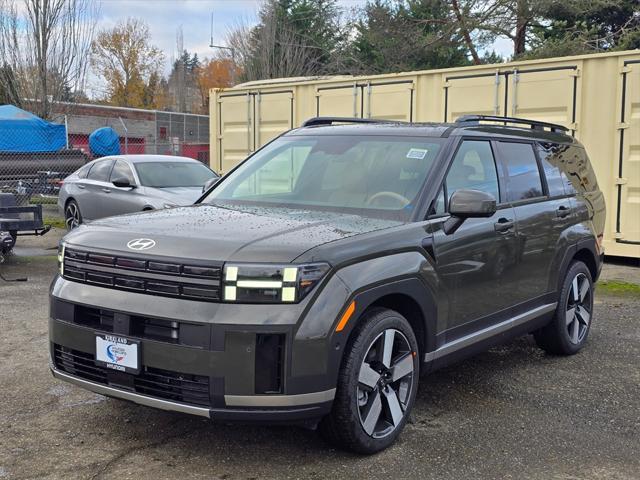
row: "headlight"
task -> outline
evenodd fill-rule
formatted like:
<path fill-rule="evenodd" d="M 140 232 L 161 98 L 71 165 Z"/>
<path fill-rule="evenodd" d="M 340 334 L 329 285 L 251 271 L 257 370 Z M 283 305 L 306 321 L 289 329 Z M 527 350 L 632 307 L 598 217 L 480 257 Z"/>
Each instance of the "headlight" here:
<path fill-rule="evenodd" d="M 226 302 L 249 303 L 295 303 L 303 299 L 323 277 L 329 271 L 330 267 L 327 263 L 315 263 L 302 265 L 245 264 L 225 264 L 223 280 L 223 298 Z"/>
<path fill-rule="evenodd" d="M 58 262 L 59 272 L 60 276 L 63 276 L 64 272 L 64 264 L 65 248 L 65 244 L 61 241 L 58 248 Z"/>

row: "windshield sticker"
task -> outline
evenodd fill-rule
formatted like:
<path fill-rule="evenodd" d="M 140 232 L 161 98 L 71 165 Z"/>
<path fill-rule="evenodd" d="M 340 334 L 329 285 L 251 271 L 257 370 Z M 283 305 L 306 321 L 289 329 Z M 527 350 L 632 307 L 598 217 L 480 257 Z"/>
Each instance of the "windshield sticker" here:
<path fill-rule="evenodd" d="M 428 152 L 428 149 L 411 148 L 407 154 L 406 156 L 407 158 L 423 160 Z"/>

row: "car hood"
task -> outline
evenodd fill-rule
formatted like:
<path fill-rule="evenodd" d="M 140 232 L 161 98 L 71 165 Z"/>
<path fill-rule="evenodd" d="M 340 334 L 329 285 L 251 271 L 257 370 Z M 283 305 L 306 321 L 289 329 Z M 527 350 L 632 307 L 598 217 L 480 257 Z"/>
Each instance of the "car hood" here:
<path fill-rule="evenodd" d="M 167 202 L 180 206 L 192 205 L 202 194 L 202 187 L 173 187 L 163 188 L 145 187 L 145 194 L 149 196 L 159 198 Z"/>
<path fill-rule="evenodd" d="M 125 251 L 131 254 L 139 253 L 188 259 L 227 260 L 250 262 L 290 262 L 309 249 L 330 242 L 377 230 L 399 225 L 404 222 L 369 218 L 347 214 L 278 208 L 251 207 L 229 208 L 201 204 L 192 206 L 138 213 L 102 219 L 80 226 L 64 238 L 71 245 L 100 249 Z M 137 252 L 128 248 L 126 243 L 137 238 L 147 238 L 155 241 L 155 246 L 143 252 Z"/>

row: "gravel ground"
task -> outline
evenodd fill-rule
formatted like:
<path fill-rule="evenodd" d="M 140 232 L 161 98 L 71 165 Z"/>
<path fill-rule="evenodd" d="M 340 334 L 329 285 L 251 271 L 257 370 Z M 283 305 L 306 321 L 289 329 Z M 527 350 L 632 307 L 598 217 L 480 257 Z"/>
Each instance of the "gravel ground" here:
<path fill-rule="evenodd" d="M 155 479 L 172 478 L 249 479 L 254 478 L 382 478 L 461 479 L 504 478 L 615 479 L 640 478 L 640 295 L 636 292 L 618 297 L 601 291 L 596 294 L 596 316 L 587 347 L 578 355 L 568 358 L 551 357 L 538 350 L 529 336 L 423 378 L 411 422 L 395 446 L 375 456 L 362 457 L 335 450 L 323 443 L 314 432 L 297 428 L 224 425 L 181 414 L 161 411 L 99 396 L 51 378 L 47 368 L 47 288 L 56 268 L 54 251 L 48 250 L 60 236 L 54 232 L 49 239 L 20 240 L 20 249 L 0 269 L 6 277 L 29 276 L 28 283 L 0 283 L 0 479 L 117 478 Z M 625 277 L 640 285 L 640 268 L 608 267 L 605 273 L 623 270 Z"/>

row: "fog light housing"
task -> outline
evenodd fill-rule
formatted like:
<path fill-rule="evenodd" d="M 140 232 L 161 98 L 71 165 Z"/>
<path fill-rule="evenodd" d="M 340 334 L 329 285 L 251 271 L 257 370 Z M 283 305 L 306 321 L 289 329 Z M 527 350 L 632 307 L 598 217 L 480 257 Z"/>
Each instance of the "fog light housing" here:
<path fill-rule="evenodd" d="M 227 302 L 248 303 L 296 303 L 303 299 L 324 276 L 329 271 L 330 267 L 326 262 L 300 265 L 248 264 L 226 264 L 224 268 L 223 281 L 223 300 Z"/>

